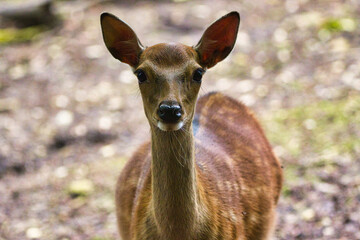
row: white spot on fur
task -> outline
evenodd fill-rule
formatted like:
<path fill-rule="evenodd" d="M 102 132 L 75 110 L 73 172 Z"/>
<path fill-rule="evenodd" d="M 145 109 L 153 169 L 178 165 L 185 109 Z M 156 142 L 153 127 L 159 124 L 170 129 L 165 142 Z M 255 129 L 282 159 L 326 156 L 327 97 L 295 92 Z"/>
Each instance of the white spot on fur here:
<path fill-rule="evenodd" d="M 227 191 L 232 192 L 232 183 L 229 181 L 227 181 L 225 182 Z"/>
<path fill-rule="evenodd" d="M 230 210 L 229 215 L 231 221 L 235 223 L 237 223 L 237 218 L 234 212 L 232 211 L 234 210 Z"/>
<path fill-rule="evenodd" d="M 237 183 L 233 183 L 235 184 L 233 185 L 235 190 L 235 192 L 239 192 L 239 185 Z"/>
<path fill-rule="evenodd" d="M 224 185 L 223 185 L 222 181 L 218 181 L 217 185 L 220 190 L 223 190 L 224 189 Z"/>
<path fill-rule="evenodd" d="M 158 121 L 157 125 L 159 129 L 161 129 L 163 131 L 176 131 L 183 127 L 184 123 L 185 122 L 181 121 L 175 124 L 167 124 L 160 121 Z"/>

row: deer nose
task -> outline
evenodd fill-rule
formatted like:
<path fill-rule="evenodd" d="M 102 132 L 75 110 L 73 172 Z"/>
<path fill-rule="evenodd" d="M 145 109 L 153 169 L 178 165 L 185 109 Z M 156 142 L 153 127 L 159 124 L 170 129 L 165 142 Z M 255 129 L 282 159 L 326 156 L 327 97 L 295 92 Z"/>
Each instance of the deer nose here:
<path fill-rule="evenodd" d="M 157 113 L 161 120 L 162 120 L 166 123 L 175 123 L 181 118 L 182 114 L 181 106 L 176 102 L 170 101 L 164 101 L 160 103 Z"/>

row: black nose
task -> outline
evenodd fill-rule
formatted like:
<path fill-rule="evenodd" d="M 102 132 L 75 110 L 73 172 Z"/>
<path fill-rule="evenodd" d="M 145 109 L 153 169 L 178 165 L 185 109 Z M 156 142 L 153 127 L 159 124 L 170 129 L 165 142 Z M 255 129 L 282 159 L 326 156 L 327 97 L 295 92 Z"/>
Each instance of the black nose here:
<path fill-rule="evenodd" d="M 160 103 L 158 110 L 158 115 L 162 121 L 163 120 L 166 123 L 175 123 L 181 118 L 182 114 L 181 107 L 177 102 L 169 101 L 164 101 Z"/>

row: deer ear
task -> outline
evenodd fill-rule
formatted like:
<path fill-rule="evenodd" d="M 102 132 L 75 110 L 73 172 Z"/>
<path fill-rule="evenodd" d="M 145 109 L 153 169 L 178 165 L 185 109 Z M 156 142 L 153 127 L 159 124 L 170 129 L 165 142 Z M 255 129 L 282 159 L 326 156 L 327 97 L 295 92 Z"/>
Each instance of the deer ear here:
<path fill-rule="evenodd" d="M 119 60 L 130 65 L 131 67 L 135 67 L 139 62 L 139 58 L 142 51 L 143 47 L 136 35 L 134 31 L 125 23 L 113 15 L 108 13 L 101 13 L 101 25 L 103 37 L 106 46 L 114 58 Z"/>
<path fill-rule="evenodd" d="M 211 68 L 219 62 L 226 58 L 232 50 L 236 40 L 239 25 L 240 21 L 240 17 L 239 13 L 234 11 L 226 15 L 219 19 L 206 29 L 202 37 L 198 43 L 194 48 L 198 52 L 199 56 L 200 65 L 204 67 Z"/>

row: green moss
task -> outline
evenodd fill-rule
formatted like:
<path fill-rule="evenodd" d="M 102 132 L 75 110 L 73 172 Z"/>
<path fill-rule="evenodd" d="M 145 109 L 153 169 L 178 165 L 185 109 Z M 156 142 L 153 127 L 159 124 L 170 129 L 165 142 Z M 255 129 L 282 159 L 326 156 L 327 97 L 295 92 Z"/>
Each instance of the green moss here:
<path fill-rule="evenodd" d="M 68 193 L 73 197 L 84 197 L 89 195 L 94 191 L 94 187 L 93 182 L 87 179 L 83 179 L 81 180 L 76 180 L 72 181 L 68 187 Z"/>
<path fill-rule="evenodd" d="M 322 29 L 323 28 L 329 31 L 333 32 L 337 32 L 342 30 L 342 26 L 339 19 L 332 19 L 334 18 L 326 20 L 322 25 Z"/>
<path fill-rule="evenodd" d="M 309 164 L 321 165 L 338 155 L 347 154 L 354 156 L 360 151 L 360 96 L 349 96 L 348 98 L 335 101 L 322 101 L 311 104 L 312 105 L 301 106 L 291 109 L 282 109 L 271 113 L 264 122 L 265 128 L 272 144 L 282 146 L 291 157 L 295 158 L 311 153 L 317 154 L 320 163 L 309 162 Z"/>
<path fill-rule="evenodd" d="M 355 20 L 351 18 L 329 18 L 322 23 L 321 28 L 330 32 L 336 32 L 347 31 L 351 32 L 355 30 L 357 26 L 355 25 L 357 25 Z"/>
<path fill-rule="evenodd" d="M 290 83 L 289 82 L 289 87 L 294 91 L 303 91 L 304 89 L 304 85 L 299 81 L 294 81 Z"/>
<path fill-rule="evenodd" d="M 30 41 L 32 40 L 42 32 L 44 31 L 44 27 L 39 26 L 37 27 L 30 27 L 22 29 L 21 29 L 10 28 L 0 29 L 0 44 L 4 44 L 15 43 Z"/>
<path fill-rule="evenodd" d="M 298 182 L 298 178 L 297 171 L 298 167 L 297 166 L 292 164 L 293 165 L 288 165 L 284 168 L 283 172 L 284 176 L 284 179 L 286 179 L 288 183 L 297 182 Z"/>

